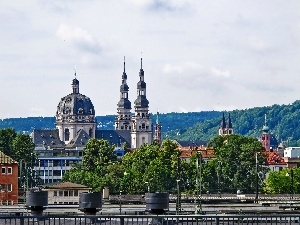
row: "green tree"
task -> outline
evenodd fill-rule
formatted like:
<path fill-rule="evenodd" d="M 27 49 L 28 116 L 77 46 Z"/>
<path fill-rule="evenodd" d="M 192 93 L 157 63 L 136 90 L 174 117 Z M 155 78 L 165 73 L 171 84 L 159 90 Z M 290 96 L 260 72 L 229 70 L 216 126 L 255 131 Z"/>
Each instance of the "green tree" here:
<path fill-rule="evenodd" d="M 169 140 L 163 142 L 162 147 L 156 144 L 146 145 L 141 146 L 140 149 L 136 149 L 133 153 L 128 153 L 123 157 L 122 162 L 123 167 L 124 171 L 124 175 L 122 178 L 122 185 L 123 191 L 130 194 L 135 193 L 144 193 L 147 189 L 148 185 L 151 192 L 161 191 L 173 191 L 176 186 L 177 172 L 176 172 L 179 153 L 177 149 L 178 147 L 175 143 Z"/>
<path fill-rule="evenodd" d="M 5 154 L 9 156 L 12 156 L 12 145 L 13 141 L 17 136 L 17 134 L 15 130 L 11 128 L 0 129 L 0 150 Z"/>
<path fill-rule="evenodd" d="M 267 178 L 266 179 L 266 184 L 264 188 L 264 192 L 270 194 L 280 194 L 295 193 L 299 194 L 300 192 L 300 168 L 284 168 L 283 170 L 279 171 L 270 171 Z"/>
<path fill-rule="evenodd" d="M 94 191 L 100 191 L 106 186 L 112 190 L 116 189 L 114 187 L 120 183 L 117 178 L 120 176 L 120 169 L 116 170 L 115 173 L 110 171 L 112 169 L 116 169 L 118 165 L 112 166 L 117 163 L 116 161 L 116 156 L 113 151 L 114 151 L 114 146 L 111 146 L 107 140 L 99 139 L 90 139 L 86 145 L 84 151 L 82 161 L 74 165 L 69 171 L 65 173 L 63 177 L 63 181 L 68 181 L 88 186 Z"/>
<path fill-rule="evenodd" d="M 20 179 L 19 186 L 23 185 L 29 187 L 33 187 L 37 185 L 37 175 L 33 169 L 35 165 L 37 162 L 38 156 L 34 151 L 35 146 L 33 142 L 31 137 L 27 134 L 18 134 L 13 140 L 10 155 L 13 159 L 19 162 L 19 175 Z"/>
<path fill-rule="evenodd" d="M 234 134 L 230 135 L 224 136 L 218 136 L 213 139 L 209 144 L 209 146 L 213 146 L 216 156 L 216 158 L 212 160 L 211 164 L 215 165 L 208 168 L 207 172 L 210 177 L 214 177 L 214 182 L 210 178 L 210 182 L 214 183 L 209 186 L 218 186 L 218 181 L 217 172 L 220 172 L 219 176 L 220 175 L 222 182 L 223 191 L 230 192 L 236 192 L 237 189 L 241 190 L 245 193 L 253 193 L 255 189 L 256 183 L 256 155 L 258 160 L 258 164 L 262 165 L 265 161 L 266 156 L 262 153 L 264 150 L 261 143 L 257 139 Z M 260 166 L 260 173 L 263 177 L 267 172 L 267 171 L 264 167 Z M 261 188 L 263 184 L 261 181 L 259 184 L 259 188 Z M 216 169 L 218 165 L 220 168 Z"/>

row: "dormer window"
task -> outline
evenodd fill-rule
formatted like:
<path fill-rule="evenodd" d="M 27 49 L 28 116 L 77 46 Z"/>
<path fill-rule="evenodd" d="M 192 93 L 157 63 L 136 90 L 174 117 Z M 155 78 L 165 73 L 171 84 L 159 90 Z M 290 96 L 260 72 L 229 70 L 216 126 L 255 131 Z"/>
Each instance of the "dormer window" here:
<path fill-rule="evenodd" d="M 78 114 L 83 114 L 84 110 L 81 108 L 78 109 Z"/>

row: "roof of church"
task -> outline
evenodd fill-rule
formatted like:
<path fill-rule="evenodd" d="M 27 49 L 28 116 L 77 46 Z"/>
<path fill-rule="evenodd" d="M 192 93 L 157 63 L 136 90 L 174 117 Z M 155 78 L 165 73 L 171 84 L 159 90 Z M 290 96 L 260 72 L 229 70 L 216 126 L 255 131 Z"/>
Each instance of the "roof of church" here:
<path fill-rule="evenodd" d="M 79 92 L 79 82 L 76 78 L 72 80 L 72 84 L 73 92 L 70 94 L 64 97 L 62 97 L 57 107 L 56 116 L 56 120 L 58 121 L 62 120 L 63 115 L 64 116 L 68 116 L 69 117 L 67 118 L 73 121 L 70 121 L 70 122 L 74 122 L 74 120 L 80 122 L 84 121 L 91 122 L 95 122 L 95 112 L 93 104 L 90 99 L 90 98 L 80 93 Z M 75 116 L 77 115 L 79 117 L 70 118 L 70 116 Z M 69 122 L 68 120 L 64 122 Z"/>
<path fill-rule="evenodd" d="M 51 148 L 62 148 L 65 146 L 64 142 L 60 140 L 58 130 L 45 130 L 35 129 L 31 134 L 31 136 L 36 147 L 42 147 L 51 146 Z"/>
<path fill-rule="evenodd" d="M 86 144 L 91 138 L 83 129 L 80 129 L 77 133 L 75 137 L 66 145 L 67 148 L 84 147 Z"/>
<path fill-rule="evenodd" d="M 7 164 L 17 163 L 17 161 L 13 160 L 13 159 L 2 152 L 0 150 L 0 163 Z"/>
<path fill-rule="evenodd" d="M 131 146 L 131 139 L 130 130 L 96 130 L 96 138 L 108 140 L 110 144 L 114 144 L 116 146 L 121 146 L 121 144 L 125 142 L 128 145 L 126 146 Z"/>

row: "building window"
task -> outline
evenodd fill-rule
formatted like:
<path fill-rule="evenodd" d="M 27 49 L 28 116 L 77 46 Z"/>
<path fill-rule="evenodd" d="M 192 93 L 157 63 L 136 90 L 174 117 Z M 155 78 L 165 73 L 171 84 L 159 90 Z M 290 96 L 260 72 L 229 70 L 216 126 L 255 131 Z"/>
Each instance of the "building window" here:
<path fill-rule="evenodd" d="M 5 184 L 1 184 L 1 192 L 5 192 L 6 190 L 6 185 Z"/>
<path fill-rule="evenodd" d="M 2 174 L 6 174 L 6 169 L 7 168 L 3 167 L 1 169 L 2 173 L 1 171 Z"/>
<path fill-rule="evenodd" d="M 64 196 L 69 196 L 69 195 L 68 191 L 64 191 Z"/>
<path fill-rule="evenodd" d="M 8 192 L 12 192 L 12 184 L 7 184 L 7 190 Z"/>
<path fill-rule="evenodd" d="M 70 135 L 69 129 L 67 127 L 65 130 L 65 141 L 69 141 Z"/>
<path fill-rule="evenodd" d="M 57 196 L 57 191 L 54 191 L 54 192 L 53 196 Z"/>
<path fill-rule="evenodd" d="M 7 170 L 7 174 L 12 174 L 12 167 L 8 167 Z"/>
<path fill-rule="evenodd" d="M 78 190 L 74 190 L 74 196 L 78 196 Z"/>
<path fill-rule="evenodd" d="M 59 191 L 59 196 L 63 196 L 63 191 Z"/>

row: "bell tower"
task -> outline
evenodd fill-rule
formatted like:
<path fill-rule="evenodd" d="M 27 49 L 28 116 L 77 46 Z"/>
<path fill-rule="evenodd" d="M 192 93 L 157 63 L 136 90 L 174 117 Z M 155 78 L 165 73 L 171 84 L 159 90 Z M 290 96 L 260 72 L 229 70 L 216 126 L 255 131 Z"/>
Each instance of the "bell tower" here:
<path fill-rule="evenodd" d="M 134 115 L 132 118 L 131 144 L 132 149 L 133 148 L 140 148 L 141 145 L 146 144 L 151 144 L 152 142 L 152 123 L 151 118 L 149 114 L 149 102 L 146 97 L 146 84 L 144 80 L 144 71 L 142 65 L 142 57 L 141 59 L 141 66 L 139 74 L 139 81 L 137 84 L 137 98 L 134 103 L 134 111 L 135 109 Z"/>
<path fill-rule="evenodd" d="M 261 142 L 266 151 L 270 151 L 270 148 L 271 136 L 269 132 L 269 128 L 267 124 L 267 118 L 265 113 L 265 121 L 264 125 L 262 129 Z"/>
<path fill-rule="evenodd" d="M 118 130 L 131 130 L 131 111 L 130 113 L 131 107 L 131 103 L 128 98 L 129 86 L 128 88 L 127 81 L 127 75 L 125 71 L 125 56 L 124 59 L 124 70 L 122 76 L 122 83 L 120 87 L 120 99 L 117 105 L 118 106 L 117 111 L 117 115 L 115 121 L 115 129 Z"/>
<path fill-rule="evenodd" d="M 232 122 L 231 119 L 230 114 L 229 112 L 228 118 L 226 123 L 224 112 L 223 114 L 221 124 L 219 128 L 219 135 L 223 136 L 224 135 L 229 135 L 234 133 L 233 130 Z"/>

